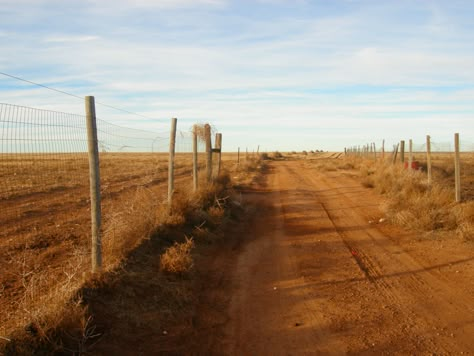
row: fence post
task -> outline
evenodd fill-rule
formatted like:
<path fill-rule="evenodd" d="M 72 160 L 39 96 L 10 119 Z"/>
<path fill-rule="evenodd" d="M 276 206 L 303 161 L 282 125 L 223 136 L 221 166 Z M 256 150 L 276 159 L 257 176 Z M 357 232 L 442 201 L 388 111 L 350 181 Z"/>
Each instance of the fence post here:
<path fill-rule="evenodd" d="M 393 158 L 392 159 L 392 164 L 395 164 L 396 162 L 397 157 L 398 153 L 399 145 L 401 144 L 398 144 L 394 146 Z"/>
<path fill-rule="evenodd" d="M 427 162 L 427 168 L 428 184 L 431 184 L 432 182 L 432 172 L 431 153 L 431 142 L 430 135 L 427 135 L 426 138 L 426 144 Z"/>
<path fill-rule="evenodd" d="M 176 136 L 177 118 L 172 118 L 171 121 L 170 142 L 169 149 L 169 159 L 168 182 L 168 205 L 171 210 L 172 204 L 172 198 L 174 190 L 174 168 L 175 156 Z"/>
<path fill-rule="evenodd" d="M 240 147 L 238 147 L 237 162 L 237 166 L 241 165 L 240 164 Z"/>
<path fill-rule="evenodd" d="M 194 125 L 193 130 L 193 191 L 197 193 L 198 187 L 198 140 L 197 127 L 198 126 Z"/>
<path fill-rule="evenodd" d="M 211 132 L 211 128 L 209 124 L 206 124 L 205 127 L 206 152 L 206 172 L 207 182 L 211 184 L 212 178 L 212 153 Z"/>
<path fill-rule="evenodd" d="M 413 156 L 413 142 L 411 138 L 409 141 L 409 155 L 408 170 L 410 171 L 412 170 Z"/>
<path fill-rule="evenodd" d="M 461 185 L 460 166 L 460 148 L 459 137 L 459 133 L 455 133 L 455 196 L 456 202 L 461 202 Z"/>
<path fill-rule="evenodd" d="M 383 139 L 382 144 L 382 161 L 386 160 L 385 159 L 385 139 Z"/>
<path fill-rule="evenodd" d="M 220 133 L 216 133 L 215 144 L 217 150 L 217 167 L 216 178 L 219 177 L 221 168 L 221 162 L 222 152 L 221 154 L 222 146 L 222 134 Z"/>
<path fill-rule="evenodd" d="M 88 140 L 89 175 L 90 179 L 91 220 L 91 228 L 92 238 L 91 253 L 92 271 L 93 273 L 97 272 L 101 269 L 102 265 L 101 240 L 100 230 L 101 226 L 101 207 L 100 184 L 100 175 L 99 158 L 97 132 L 96 114 L 95 109 L 95 100 L 93 96 L 86 96 L 85 99 L 86 121 Z"/>
<path fill-rule="evenodd" d="M 400 143 L 400 159 L 401 163 L 404 163 L 405 161 L 405 142 L 403 139 Z"/>

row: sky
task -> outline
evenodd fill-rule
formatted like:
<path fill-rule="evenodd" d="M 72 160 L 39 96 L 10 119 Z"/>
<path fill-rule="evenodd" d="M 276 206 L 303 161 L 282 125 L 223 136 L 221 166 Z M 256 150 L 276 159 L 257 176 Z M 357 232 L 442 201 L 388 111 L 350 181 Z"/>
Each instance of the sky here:
<path fill-rule="evenodd" d="M 99 104 L 96 109 L 99 118 L 115 124 L 152 131 L 168 130 L 171 117 L 177 117 L 180 130 L 188 130 L 193 123 L 210 122 L 223 136 L 223 150 L 231 151 L 242 149 L 267 151 L 316 150 L 342 151 L 345 147 L 375 142 L 379 146 L 384 138 L 388 145 L 411 137 L 416 144 L 422 144 L 429 133 L 434 142 L 452 142 L 455 131 L 461 133 L 461 143 L 474 148 L 474 0 L 463 0 L 201 0 L 0 0 L 0 71 L 83 97 L 92 94 L 98 102 L 139 114 L 134 116 Z M 47 90 L 0 75 L 0 102 L 77 114 L 84 114 L 84 103 L 80 99 Z"/>

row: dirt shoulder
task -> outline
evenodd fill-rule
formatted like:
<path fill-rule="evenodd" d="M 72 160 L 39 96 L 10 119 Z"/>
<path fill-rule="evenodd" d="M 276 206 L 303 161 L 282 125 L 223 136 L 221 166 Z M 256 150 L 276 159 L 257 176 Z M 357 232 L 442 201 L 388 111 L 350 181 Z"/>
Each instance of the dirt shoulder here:
<path fill-rule="evenodd" d="M 301 161 L 273 162 L 269 167 L 266 186 L 254 189 L 246 194 L 246 199 L 257 208 L 254 221 L 243 231 L 236 232 L 244 242 L 224 260 L 215 259 L 209 278 L 209 288 L 204 293 L 196 315 L 200 347 L 188 349 L 188 353 L 207 354 L 376 354 L 468 354 L 473 352 L 474 318 L 474 247 L 454 237 L 438 240 L 415 234 L 387 224 L 380 209 L 383 199 L 368 188 L 364 188 L 349 171 L 320 172 Z"/>

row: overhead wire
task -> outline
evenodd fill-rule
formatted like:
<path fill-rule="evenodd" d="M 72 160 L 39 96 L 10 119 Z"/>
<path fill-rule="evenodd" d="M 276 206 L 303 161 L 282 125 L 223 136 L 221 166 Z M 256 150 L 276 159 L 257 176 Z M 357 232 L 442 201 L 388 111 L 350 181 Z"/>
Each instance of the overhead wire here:
<path fill-rule="evenodd" d="M 56 92 L 83 100 L 84 100 L 84 98 L 77 95 L 66 92 L 62 90 L 57 89 L 38 83 L 29 80 L 16 76 L 4 72 L 0 72 L 0 74 L 10 78 L 28 83 L 37 86 Z M 153 118 L 140 114 L 123 109 L 104 103 L 96 101 L 96 104 L 129 114 L 141 117 L 150 120 L 154 120 Z"/>

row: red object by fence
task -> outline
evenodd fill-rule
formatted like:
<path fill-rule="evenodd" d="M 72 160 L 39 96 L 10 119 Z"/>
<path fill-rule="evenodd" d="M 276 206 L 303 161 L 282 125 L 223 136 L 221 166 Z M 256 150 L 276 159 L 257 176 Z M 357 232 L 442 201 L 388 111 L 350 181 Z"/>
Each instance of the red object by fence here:
<path fill-rule="evenodd" d="M 417 161 L 413 161 L 411 165 L 411 168 L 414 170 L 418 170 L 419 168 L 419 162 Z M 407 169 L 408 169 L 409 165 L 409 162 L 405 162 L 404 164 L 404 168 Z"/>

